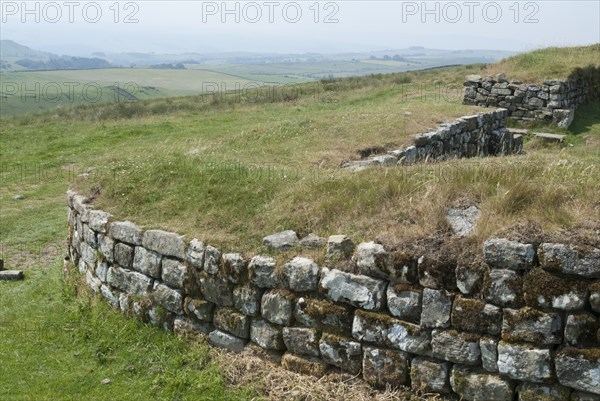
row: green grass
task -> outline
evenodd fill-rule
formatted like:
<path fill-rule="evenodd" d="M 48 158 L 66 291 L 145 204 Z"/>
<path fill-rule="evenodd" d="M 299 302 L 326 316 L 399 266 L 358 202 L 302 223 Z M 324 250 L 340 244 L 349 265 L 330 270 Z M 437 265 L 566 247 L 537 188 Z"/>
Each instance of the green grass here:
<path fill-rule="evenodd" d="M 0 356 L 0 399 L 8 401 L 25 400 L 47 401 L 78 400 L 207 400 L 247 400 L 256 395 L 249 389 L 227 390 L 218 368 L 211 360 L 205 343 L 176 337 L 123 315 L 98 299 L 85 292 L 76 293 L 74 281 L 64 281 L 59 261 L 46 266 L 36 266 L 27 271 L 26 281 L 18 282 L 0 282 Z M 102 384 L 103 379 L 109 379 L 111 384 Z"/>
<path fill-rule="evenodd" d="M 596 66 L 600 66 L 600 43 L 588 46 L 574 47 L 551 47 L 520 54 L 504 59 L 497 63 L 489 66 L 482 73 L 482 75 L 494 75 L 501 72 L 505 73 L 507 78 L 513 80 L 519 80 L 523 82 L 542 82 L 549 79 L 566 79 L 574 69 L 587 67 L 591 65 Z"/>

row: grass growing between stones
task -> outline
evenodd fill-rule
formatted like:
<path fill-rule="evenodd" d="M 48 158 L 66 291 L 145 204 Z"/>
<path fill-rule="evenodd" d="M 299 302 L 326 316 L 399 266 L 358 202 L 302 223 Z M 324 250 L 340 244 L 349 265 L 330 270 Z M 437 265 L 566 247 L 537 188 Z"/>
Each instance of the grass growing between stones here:
<path fill-rule="evenodd" d="M 18 400 L 176 400 L 248 400 L 256 395 L 249 384 L 228 390 L 218 367 L 209 355 L 208 347 L 205 343 L 185 341 L 134 319 L 128 318 L 85 291 L 77 293 L 75 283 L 63 280 L 61 268 L 57 261 L 48 268 L 34 267 L 28 271 L 26 280 L 21 282 L 0 282 L 0 399 L 9 401 Z M 82 283 L 81 290 L 88 288 Z M 108 378 L 110 383 L 102 384 Z"/>

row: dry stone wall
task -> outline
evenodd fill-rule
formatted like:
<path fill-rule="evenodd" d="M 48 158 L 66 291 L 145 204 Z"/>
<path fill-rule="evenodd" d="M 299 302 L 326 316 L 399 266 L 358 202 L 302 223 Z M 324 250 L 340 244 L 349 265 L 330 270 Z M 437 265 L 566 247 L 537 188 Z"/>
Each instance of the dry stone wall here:
<path fill-rule="evenodd" d="M 400 164 L 407 165 L 419 162 L 449 159 L 507 155 L 521 153 L 523 145 L 523 139 L 521 135 L 511 133 L 506 127 L 508 111 L 500 108 L 495 110 L 462 117 L 453 121 L 442 123 L 436 129 L 415 136 L 414 145 L 405 148 L 392 151 L 386 154 L 372 156 L 361 160 L 350 161 L 343 163 L 342 167 L 360 170 L 368 166 L 374 166 L 381 165 L 388 166 Z"/>
<path fill-rule="evenodd" d="M 600 400 L 600 249 L 559 243 L 528 244 L 495 237 L 484 242 L 481 263 L 435 266 L 426 255 L 414 258 L 371 241 L 355 245 L 347 236 L 333 235 L 322 249 L 326 253 L 324 265 L 299 255 L 283 263 L 268 255 L 257 255 L 248 259 L 237 253 L 226 253 L 198 239 L 188 240 L 178 234 L 157 230 L 145 230 L 130 222 L 115 221 L 110 214 L 93 208 L 83 196 L 68 191 L 68 256 L 93 290 L 122 311 L 176 332 L 189 331 L 207 334 L 211 344 L 238 352 L 249 346 L 267 350 L 287 369 L 319 376 L 334 368 L 360 375 L 374 386 L 408 386 L 427 393 L 456 394 L 466 400 Z M 353 266 L 349 271 L 341 271 L 340 265 Z"/>
<path fill-rule="evenodd" d="M 573 120 L 575 108 L 583 103 L 600 97 L 600 67 L 577 68 L 567 79 L 561 80 L 557 79 L 544 81 L 543 84 L 529 84 L 514 80 L 510 81 L 502 74 L 492 77 L 482 77 L 478 75 L 470 75 L 466 77 L 463 103 L 487 107 L 501 107 L 507 109 L 510 117 L 523 121 L 536 121 L 544 123 L 552 123 L 562 128 L 567 128 Z"/>

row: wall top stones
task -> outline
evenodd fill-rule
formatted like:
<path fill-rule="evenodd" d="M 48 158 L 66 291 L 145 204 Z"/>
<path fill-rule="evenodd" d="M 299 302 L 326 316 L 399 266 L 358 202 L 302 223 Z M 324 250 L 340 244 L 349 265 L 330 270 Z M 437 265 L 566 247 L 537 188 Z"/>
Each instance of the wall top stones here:
<path fill-rule="evenodd" d="M 553 242 L 530 243 L 492 237 L 482 244 L 481 257 L 472 263 L 437 261 L 429 255 L 406 254 L 403 258 L 376 241 L 355 244 L 346 236 L 332 236 L 318 251 L 324 256 L 314 259 L 299 255 L 283 261 L 263 254 L 247 258 L 237 253 L 225 253 L 206 242 L 159 230 L 145 230 L 131 222 L 115 221 L 110 214 L 94 209 L 83 196 L 68 191 L 68 257 L 92 289 L 121 311 L 176 332 L 205 333 L 213 345 L 239 352 L 247 346 L 263 348 L 279 359 L 284 367 L 302 373 L 321 375 L 335 368 L 358 374 L 375 386 L 411 386 L 414 390 L 455 394 L 468 400 L 498 400 L 531 399 L 531 394 L 557 394 L 588 399 L 600 398 L 600 249 Z M 283 249 L 293 236 L 288 232 L 280 236 L 270 236 L 269 248 L 283 237 Z M 339 266 L 352 266 L 352 272 L 340 270 Z"/>

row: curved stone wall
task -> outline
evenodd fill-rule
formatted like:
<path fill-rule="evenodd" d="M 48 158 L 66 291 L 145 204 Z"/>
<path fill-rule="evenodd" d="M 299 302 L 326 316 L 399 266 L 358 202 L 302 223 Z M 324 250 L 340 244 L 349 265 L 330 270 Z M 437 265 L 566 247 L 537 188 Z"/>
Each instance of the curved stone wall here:
<path fill-rule="evenodd" d="M 207 334 L 212 344 L 238 352 L 249 346 L 265 349 L 290 370 L 320 376 L 330 369 L 340 369 L 360 375 L 375 386 L 402 385 L 428 393 L 455 393 L 467 400 L 522 400 L 600 400 L 600 249 L 557 243 L 528 244 L 490 237 L 474 260 L 457 263 L 390 250 L 372 241 L 355 246 L 345 235 L 329 237 L 323 266 L 302 255 L 281 263 L 271 256 L 258 255 L 248 259 L 237 253 L 225 253 L 202 241 L 159 230 L 144 230 L 132 222 L 115 221 L 110 214 L 93 208 L 83 196 L 68 191 L 68 256 L 92 289 L 122 311 L 174 331 L 194 331 Z"/>

